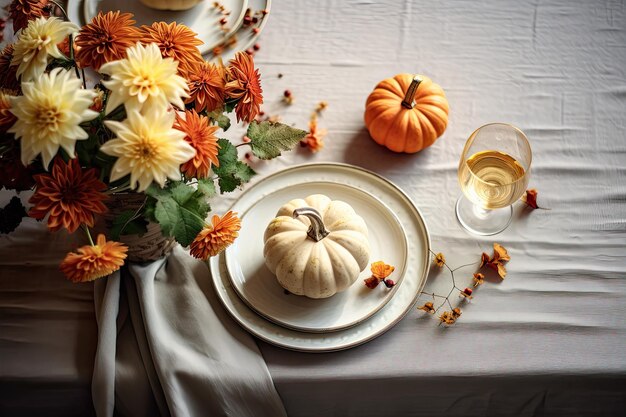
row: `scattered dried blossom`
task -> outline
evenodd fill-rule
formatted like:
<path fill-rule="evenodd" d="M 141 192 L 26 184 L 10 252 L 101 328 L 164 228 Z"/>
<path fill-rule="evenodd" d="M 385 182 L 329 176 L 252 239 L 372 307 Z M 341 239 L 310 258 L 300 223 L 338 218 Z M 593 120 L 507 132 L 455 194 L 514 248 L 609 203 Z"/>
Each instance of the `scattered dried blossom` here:
<path fill-rule="evenodd" d="M 484 274 L 480 273 L 474 273 L 473 275 L 474 287 L 479 286 L 477 285 L 482 285 L 484 282 L 485 277 Z"/>
<path fill-rule="evenodd" d="M 227 69 L 229 82 L 226 85 L 226 95 L 231 98 L 238 100 L 235 110 L 237 121 L 252 122 L 260 110 L 260 106 L 263 102 L 262 90 L 260 82 L 260 75 L 258 69 L 255 69 L 253 58 L 246 53 L 238 52 Z"/>
<path fill-rule="evenodd" d="M 156 43 L 160 49 L 161 53 L 164 58 L 172 58 L 179 62 L 178 71 L 181 76 L 186 77 L 193 68 L 194 63 L 204 61 L 197 46 L 204 44 L 201 40 L 197 38 L 197 34 L 186 26 L 175 22 L 168 23 L 162 22 L 155 22 L 150 26 L 141 26 L 141 41 L 145 44 Z"/>
<path fill-rule="evenodd" d="M 315 153 L 323 149 L 324 145 L 324 138 L 327 133 L 327 129 L 318 129 L 317 118 L 313 116 L 309 123 L 309 131 L 302 141 L 302 144 L 306 147 L 311 151 Z"/>
<path fill-rule="evenodd" d="M 230 211 L 221 218 L 217 215 L 212 216 L 211 225 L 205 225 L 205 227 L 198 235 L 190 245 L 190 251 L 191 255 L 199 259 L 205 260 L 222 252 L 227 247 L 234 242 L 238 236 L 238 232 L 241 228 L 241 221 L 234 212 Z"/>
<path fill-rule="evenodd" d="M 435 312 L 434 303 L 432 302 L 426 302 L 425 304 L 419 307 L 418 308 L 418 309 L 426 312 L 427 313 L 432 314 Z"/>
<path fill-rule="evenodd" d="M 457 320 L 462 314 L 460 308 L 454 308 L 453 310 L 449 311 L 445 311 L 440 315 L 439 320 L 440 318 L 440 323 L 443 323 L 447 325 L 451 325 L 455 323 Z"/>
<path fill-rule="evenodd" d="M 320 101 L 317 105 L 315 109 L 315 113 L 319 115 L 328 107 L 328 103 L 325 101 Z"/>
<path fill-rule="evenodd" d="M 208 177 L 212 165 L 219 166 L 219 161 L 217 157 L 219 148 L 218 139 L 215 135 L 220 126 L 210 126 L 208 117 L 200 115 L 194 111 L 186 111 L 184 117 L 177 116 L 174 125 L 174 129 L 180 130 L 186 134 L 185 139 L 196 151 L 196 155 L 190 160 L 186 162 L 181 166 L 181 170 L 187 178 L 196 178 L 200 179 Z"/>
<path fill-rule="evenodd" d="M 48 0 L 13 0 L 9 7 L 9 17 L 13 22 L 14 34 L 28 25 L 29 21 L 33 20 L 39 17 L 45 17 L 49 16 L 49 12 L 47 8 L 48 4 Z"/>
<path fill-rule="evenodd" d="M 474 297 L 472 295 L 473 291 L 471 288 L 467 287 L 466 288 L 460 291 L 460 297 L 462 297 L 466 299 L 466 300 L 470 300 Z"/>
<path fill-rule="evenodd" d="M 111 11 L 104 14 L 100 12 L 93 18 L 91 22 L 83 26 L 76 38 L 76 59 L 81 67 L 91 67 L 98 71 L 103 64 L 124 58 L 126 55 L 126 49 L 135 45 L 140 39 L 140 30 L 134 26 L 133 14 L 129 13 L 113 12 Z"/>
<path fill-rule="evenodd" d="M 77 252 L 71 252 L 67 254 L 60 266 L 61 270 L 69 280 L 75 283 L 82 282 L 88 282 L 102 277 L 107 276 L 116 271 L 123 265 L 127 255 L 128 247 L 118 242 L 112 241 L 106 241 L 104 234 L 99 234 L 95 245 L 87 245 L 77 249 Z"/>
<path fill-rule="evenodd" d="M 527 206 L 533 209 L 537 209 L 550 210 L 550 209 L 538 206 L 537 200 L 538 192 L 537 190 L 533 188 L 534 189 L 528 189 L 524 194 L 521 199 Z"/>
<path fill-rule="evenodd" d="M 445 266 L 446 262 L 444 254 L 440 252 L 436 254 L 433 260 L 434 264 L 440 268 L 442 268 Z"/>
<path fill-rule="evenodd" d="M 35 219 L 42 219 L 48 214 L 48 228 L 52 231 L 57 231 L 63 227 L 71 233 L 83 224 L 90 227 L 94 225 L 95 215 L 104 213 L 107 209 L 103 202 L 107 197 L 103 192 L 108 187 L 99 180 L 95 168 L 83 171 L 77 159 L 72 159 L 66 164 L 60 157 L 56 157 L 51 173 L 47 173 L 35 175 L 36 191 L 28 201 L 33 205 L 28 214 Z"/>
<path fill-rule="evenodd" d="M 283 102 L 289 105 L 293 104 L 294 100 L 294 98 L 292 92 L 289 90 L 285 90 L 283 93 L 283 99 L 282 97 Z"/>
<path fill-rule="evenodd" d="M 506 249 L 498 243 L 494 243 L 494 253 L 492 257 L 489 257 L 489 255 L 483 252 L 481 256 L 481 260 L 480 265 L 481 268 L 485 266 L 489 267 L 496 271 L 501 278 L 504 279 L 507 273 L 504 264 L 504 262 L 510 261 L 510 257 Z"/>
<path fill-rule="evenodd" d="M 396 284 L 393 280 L 385 279 L 395 270 L 395 266 L 389 265 L 382 261 L 378 261 L 371 264 L 371 269 L 372 276 L 364 280 L 366 286 L 371 289 L 376 288 L 380 282 L 384 282 L 388 289 L 392 287 Z"/>

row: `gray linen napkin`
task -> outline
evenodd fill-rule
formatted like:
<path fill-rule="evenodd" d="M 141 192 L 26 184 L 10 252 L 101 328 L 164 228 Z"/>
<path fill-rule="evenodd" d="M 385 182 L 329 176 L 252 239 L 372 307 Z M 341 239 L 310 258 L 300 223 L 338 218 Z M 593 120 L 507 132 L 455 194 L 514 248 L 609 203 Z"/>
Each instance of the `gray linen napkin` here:
<path fill-rule="evenodd" d="M 98 417 L 109 417 L 114 415 L 151 416 L 235 416 L 276 417 L 287 416 L 265 363 L 252 337 L 246 333 L 227 315 L 216 296 L 210 281 L 208 269 L 204 263 L 194 259 L 180 247 L 176 247 L 169 257 L 149 264 L 130 264 L 127 269 L 95 282 L 94 294 L 99 337 L 93 373 L 92 396 Z"/>

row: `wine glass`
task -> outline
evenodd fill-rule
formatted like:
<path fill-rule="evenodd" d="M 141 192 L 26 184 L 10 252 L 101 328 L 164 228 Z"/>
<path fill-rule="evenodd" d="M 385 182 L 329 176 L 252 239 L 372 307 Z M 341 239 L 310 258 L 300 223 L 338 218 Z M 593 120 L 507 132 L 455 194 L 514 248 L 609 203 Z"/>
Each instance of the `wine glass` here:
<path fill-rule="evenodd" d="M 512 204 L 520 198 L 525 191 L 529 181 L 532 156 L 530 144 L 525 134 L 515 126 L 504 123 L 492 123 L 480 127 L 471 134 L 466 143 L 459 164 L 458 177 L 463 193 L 456 203 L 456 215 L 462 226 L 472 233 L 483 235 L 492 235 L 503 231 L 510 223 L 512 216 Z"/>

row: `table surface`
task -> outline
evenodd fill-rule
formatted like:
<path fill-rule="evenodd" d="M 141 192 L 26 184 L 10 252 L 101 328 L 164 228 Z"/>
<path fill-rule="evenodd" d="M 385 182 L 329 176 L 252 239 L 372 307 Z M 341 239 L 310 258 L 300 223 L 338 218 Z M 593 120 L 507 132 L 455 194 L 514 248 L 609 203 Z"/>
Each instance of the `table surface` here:
<path fill-rule="evenodd" d="M 626 152 L 626 14 L 624 1 L 451 1 L 429 2 L 381 0 L 294 2 L 275 0 L 255 58 L 262 72 L 266 114 L 279 114 L 283 121 L 304 127 L 319 100 L 330 104 L 318 123 L 329 131 L 322 151 L 314 155 L 302 148 L 276 161 L 254 163 L 261 176 L 302 162 L 331 161 L 351 163 L 379 173 L 402 187 L 421 209 L 430 230 L 433 250 L 443 252 L 452 267 L 474 261 L 497 240 L 511 253 L 506 281 L 483 284 L 454 327 L 437 326 L 437 321 L 414 309 L 391 331 L 365 345 L 343 352 L 320 354 L 296 353 L 258 342 L 278 390 L 290 416 L 349 415 L 611 415 L 626 405 Z M 0 393 L 20 397 L 19 382 L 30 388 L 29 395 L 45 397 L 61 392 L 79 407 L 89 408 L 89 385 L 96 338 L 91 285 L 75 286 L 58 279 L 55 257 L 32 252 L 34 242 L 45 240 L 49 248 L 60 244 L 30 221 L 14 234 L 0 239 Z M 498 236 L 482 238 L 464 232 L 455 219 L 454 204 L 460 192 L 457 177 L 458 158 L 469 134 L 477 127 L 493 121 L 511 122 L 527 133 L 534 153 L 530 186 L 539 190 L 539 202 L 552 210 L 527 210 L 518 202 L 512 226 Z M 402 72 L 426 74 L 443 87 L 450 104 L 450 122 L 444 135 L 431 147 L 415 155 L 397 155 L 374 144 L 363 124 L 365 97 L 380 80 Z M 425 290 L 446 294 L 451 284 L 448 273 L 432 270 Z M 226 209 L 236 198 L 236 193 L 213 204 L 217 211 Z M 461 286 L 470 285 L 472 268 L 456 275 Z M 280 100 L 284 90 L 291 89 L 295 103 L 288 107 Z M 233 139 L 242 131 L 228 131 Z"/>

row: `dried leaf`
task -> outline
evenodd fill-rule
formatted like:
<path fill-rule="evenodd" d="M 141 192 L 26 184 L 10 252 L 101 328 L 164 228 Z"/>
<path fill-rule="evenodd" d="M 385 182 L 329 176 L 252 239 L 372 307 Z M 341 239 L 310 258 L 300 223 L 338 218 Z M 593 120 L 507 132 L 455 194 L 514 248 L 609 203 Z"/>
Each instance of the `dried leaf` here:
<path fill-rule="evenodd" d="M 528 189 L 524 194 L 521 199 L 527 206 L 533 209 L 537 209 L 550 210 L 550 209 L 538 206 L 537 199 L 538 192 L 537 190 L 533 188 L 534 189 Z"/>
<path fill-rule="evenodd" d="M 498 273 L 498 274 L 503 280 L 506 276 L 507 272 L 503 262 L 509 261 L 510 257 L 506 249 L 498 243 L 494 243 L 494 255 L 490 258 L 487 254 L 483 252 L 481 256 L 481 260 L 480 267 L 488 266 Z"/>
<path fill-rule="evenodd" d="M 494 259 L 496 259 L 504 261 L 509 261 L 510 257 L 507 251 L 504 247 L 497 243 L 494 243 Z"/>

